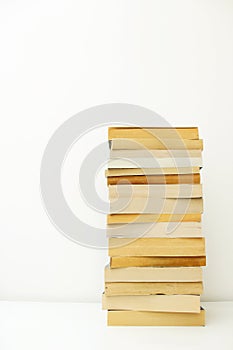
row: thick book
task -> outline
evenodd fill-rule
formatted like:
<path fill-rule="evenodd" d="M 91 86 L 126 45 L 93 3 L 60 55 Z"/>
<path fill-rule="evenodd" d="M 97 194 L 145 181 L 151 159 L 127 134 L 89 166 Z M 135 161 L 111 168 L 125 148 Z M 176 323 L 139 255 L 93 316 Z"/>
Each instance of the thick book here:
<path fill-rule="evenodd" d="M 111 257 L 110 261 L 110 265 L 111 269 L 119 268 L 132 267 L 180 267 L 178 266 L 185 267 L 206 266 L 206 256 L 193 256 L 185 257 L 187 256 L 177 257 L 171 256 L 167 257 L 157 256 L 115 256 L 116 257 Z"/>
<path fill-rule="evenodd" d="M 103 293 L 102 302 L 102 308 L 106 310 L 126 310 L 145 311 L 168 312 L 196 313 L 200 313 L 200 295 L 145 295 L 147 296 L 142 295 L 107 296 Z"/>
<path fill-rule="evenodd" d="M 199 139 L 198 127 L 179 127 L 175 128 L 169 127 L 128 127 L 108 127 L 108 138 L 109 140 L 117 138 L 160 138 L 158 139 L 165 138 L 181 138 L 193 140 L 191 139 Z"/>
<path fill-rule="evenodd" d="M 183 313 L 161 312 L 154 312 L 132 311 L 122 311 L 120 310 L 108 311 L 108 326 L 205 326 L 205 311 L 202 307 L 199 313 Z"/>
<path fill-rule="evenodd" d="M 114 185 L 118 184 L 122 185 L 137 184 L 188 184 L 199 184 L 200 182 L 200 174 L 167 174 L 165 175 L 139 175 L 133 176 L 135 175 L 116 176 L 112 176 L 107 178 L 107 184 L 110 185 Z"/>
<path fill-rule="evenodd" d="M 110 226 L 110 224 L 131 223 L 141 223 L 162 222 L 190 222 L 188 221 L 195 222 L 201 222 L 201 215 L 200 213 L 192 214 L 194 213 L 189 214 L 185 213 L 187 214 L 111 214 L 107 215 L 107 222 Z"/>
<path fill-rule="evenodd" d="M 167 149 L 176 150 L 203 150 L 203 140 L 200 139 L 196 140 L 181 139 L 177 138 L 177 139 L 168 138 L 164 139 L 150 138 L 139 138 L 135 139 L 131 138 L 131 139 L 127 138 L 127 139 L 121 138 L 123 139 L 114 139 L 109 141 L 111 150 L 127 150 L 140 149 L 144 150 L 148 149 L 161 150 L 169 150 Z"/>
<path fill-rule="evenodd" d="M 127 268 L 111 269 L 108 264 L 105 268 L 105 282 L 201 282 L 203 278 L 202 273 L 202 267 L 129 267 Z"/>
<path fill-rule="evenodd" d="M 109 238 L 109 247 L 108 252 L 110 257 L 117 256 L 186 256 L 205 256 L 205 238 L 140 238 L 136 239 L 120 238 Z"/>
<path fill-rule="evenodd" d="M 107 237 L 137 238 L 142 237 L 146 238 L 147 237 L 162 237 L 166 238 L 170 237 L 172 238 L 185 237 L 201 237 L 203 236 L 201 227 L 201 223 L 197 222 L 156 222 L 154 223 L 133 223 L 123 224 L 107 225 Z"/>
<path fill-rule="evenodd" d="M 201 158 L 202 156 L 202 151 L 200 150 L 172 150 L 168 149 L 170 150 L 110 150 L 110 155 L 109 159 L 111 160 L 116 159 L 127 159 L 131 160 L 139 158 L 147 159 L 148 158 L 154 159 L 161 158 Z"/>
<path fill-rule="evenodd" d="M 153 295 L 158 294 L 173 295 L 199 295 L 203 293 L 203 282 L 105 282 L 105 296 L 130 295 Z"/>
<path fill-rule="evenodd" d="M 127 168 L 159 168 L 159 169 L 163 168 L 167 168 L 172 167 L 170 168 L 179 167 L 202 167 L 202 158 L 200 157 L 189 157 L 183 158 L 185 157 L 177 158 L 168 157 L 160 158 L 148 157 L 147 158 L 143 158 L 121 159 L 110 159 L 108 162 L 108 169 Z"/>
<path fill-rule="evenodd" d="M 203 202 L 202 198 L 190 198 L 192 199 L 180 198 L 176 199 L 172 198 L 155 198 L 151 197 L 145 198 L 135 197 L 131 198 L 125 197 L 123 198 L 121 197 L 116 200 L 114 199 L 110 199 L 110 214 L 123 213 L 132 213 L 155 214 L 161 214 L 159 213 L 168 214 L 174 214 L 203 213 Z"/>
<path fill-rule="evenodd" d="M 111 185 L 108 187 L 109 193 L 109 199 L 117 199 L 120 197 L 128 197 L 135 198 L 133 197 L 144 198 L 150 197 L 159 198 L 202 198 L 202 184 L 175 184 L 161 185 L 157 184 L 143 185 L 137 184 L 139 185 L 124 185 L 124 186 L 120 185 Z"/>

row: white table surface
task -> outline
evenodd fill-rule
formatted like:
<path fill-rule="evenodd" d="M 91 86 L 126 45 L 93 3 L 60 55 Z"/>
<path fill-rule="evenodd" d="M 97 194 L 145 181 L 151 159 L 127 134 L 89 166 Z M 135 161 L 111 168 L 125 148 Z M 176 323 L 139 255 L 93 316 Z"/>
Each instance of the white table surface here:
<path fill-rule="evenodd" d="M 204 349 L 233 350 L 233 302 L 217 302 L 201 303 L 206 309 L 206 327 L 106 327 L 106 312 L 101 310 L 101 304 L 95 303 L 52 303 L 30 302 L 0 302 L 0 350 L 47 350 L 51 350 L 106 349 L 110 350 L 115 349 L 121 350 L 126 349 L 152 349 L 156 350 L 177 349 L 181 350 Z"/>

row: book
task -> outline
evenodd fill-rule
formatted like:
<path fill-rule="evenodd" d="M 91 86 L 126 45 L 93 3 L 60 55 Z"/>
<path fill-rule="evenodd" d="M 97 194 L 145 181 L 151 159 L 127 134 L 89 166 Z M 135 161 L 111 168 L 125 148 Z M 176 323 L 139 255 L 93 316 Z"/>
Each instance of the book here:
<path fill-rule="evenodd" d="M 110 185 L 114 185 L 119 184 L 123 185 L 136 184 L 199 184 L 200 182 L 200 174 L 170 174 L 166 175 L 140 175 L 132 176 L 134 175 L 124 176 L 112 176 L 107 178 L 107 184 Z"/>
<path fill-rule="evenodd" d="M 139 238 L 134 240 L 126 238 L 109 238 L 109 247 L 108 252 L 110 257 L 117 256 L 205 256 L 205 238 Z"/>
<path fill-rule="evenodd" d="M 129 213 L 158 214 L 162 213 L 166 214 L 170 214 L 199 213 L 203 213 L 203 202 L 202 198 L 190 198 L 192 199 L 181 198 L 175 199 L 171 198 L 167 198 L 157 199 L 152 197 L 144 198 L 136 197 L 132 198 L 122 198 L 122 197 L 115 200 L 110 199 L 110 214 L 123 213 Z"/>
<path fill-rule="evenodd" d="M 166 238 L 171 237 L 171 238 L 182 237 L 202 237 L 201 223 L 197 222 L 156 222 L 154 223 L 135 223 L 123 224 L 107 225 L 107 237 L 137 238 L 142 237 L 144 238 L 149 237 L 162 237 Z"/>
<path fill-rule="evenodd" d="M 162 175 L 162 176 L 166 175 L 170 175 L 189 174 L 200 174 L 200 168 L 198 167 L 181 167 L 177 168 L 177 167 L 173 168 L 171 167 L 169 168 L 160 168 L 162 169 L 156 168 L 144 168 L 146 169 L 132 168 L 112 169 L 106 169 L 105 171 L 105 175 L 106 177 L 119 176 L 126 176 L 155 175 Z"/>
<path fill-rule="evenodd" d="M 206 266 L 206 256 L 188 256 L 190 257 L 183 256 L 181 257 L 171 256 L 166 257 L 158 256 L 115 256 L 110 258 L 110 265 L 111 269 L 129 267 L 167 267 L 177 267 L 181 266 L 184 267 Z"/>
<path fill-rule="evenodd" d="M 105 282 L 202 282 L 202 271 L 201 267 L 131 267 L 125 268 L 111 269 L 108 264 L 105 268 Z"/>
<path fill-rule="evenodd" d="M 124 311 L 118 310 L 112 311 L 108 311 L 108 326 L 205 326 L 205 311 L 202 307 L 199 313 L 183 313 L 161 312 L 154 312 L 132 311 Z"/>
<path fill-rule="evenodd" d="M 110 150 L 110 155 L 109 159 L 111 160 L 116 159 L 132 159 L 132 160 L 136 158 L 156 158 L 154 159 L 161 158 L 201 158 L 202 156 L 202 151 L 200 150 L 168 150 L 142 150 L 138 149 L 140 150 Z"/>
<path fill-rule="evenodd" d="M 165 214 L 161 213 L 163 214 L 111 214 L 107 215 L 107 222 L 110 226 L 110 224 L 131 223 L 141 223 L 162 222 L 190 222 L 188 221 L 197 222 L 201 222 L 201 215 L 200 213 L 190 214 Z"/>
<path fill-rule="evenodd" d="M 108 169 L 115 168 L 113 169 L 120 168 L 160 168 L 158 169 L 173 167 L 171 168 L 178 167 L 202 167 L 202 158 L 200 157 L 174 158 L 164 158 L 159 158 L 150 157 L 146 158 L 142 158 L 122 159 L 110 159 L 108 162 Z"/>
<path fill-rule="evenodd" d="M 120 185 L 111 185 L 108 187 L 109 193 L 109 199 L 116 199 L 119 197 L 130 197 L 132 198 L 137 197 L 148 198 L 146 197 L 163 198 L 202 198 L 202 184 L 175 184 L 161 185 L 157 184 L 145 185 L 137 184 L 139 185 L 124 185 L 124 186 Z"/>
<path fill-rule="evenodd" d="M 145 311 L 168 312 L 173 312 L 196 313 L 200 313 L 200 295 L 136 295 L 106 296 L 103 292 L 102 301 L 102 308 L 106 310 L 126 310 Z"/>
<path fill-rule="evenodd" d="M 161 138 L 174 138 L 195 139 L 199 139 L 198 127 L 179 127 L 175 128 L 169 127 L 129 127 L 108 127 L 108 139 L 110 140 L 116 138 L 156 138 L 154 137 Z"/>
<path fill-rule="evenodd" d="M 198 295 L 202 294 L 203 290 L 203 282 L 105 282 L 105 296 L 130 295 L 150 295 L 161 294 L 170 295 L 174 294 L 185 295 Z"/>
<path fill-rule="evenodd" d="M 165 139 L 149 138 L 139 138 L 133 139 L 125 138 L 127 139 L 121 138 L 123 139 L 117 138 L 119 139 L 114 139 L 109 141 L 110 149 L 113 150 L 121 150 L 142 149 L 147 150 L 145 149 L 166 150 L 170 149 L 173 150 L 203 150 L 203 140 L 199 139 L 198 140 L 178 139 L 180 138 L 175 139 L 169 138 Z"/>

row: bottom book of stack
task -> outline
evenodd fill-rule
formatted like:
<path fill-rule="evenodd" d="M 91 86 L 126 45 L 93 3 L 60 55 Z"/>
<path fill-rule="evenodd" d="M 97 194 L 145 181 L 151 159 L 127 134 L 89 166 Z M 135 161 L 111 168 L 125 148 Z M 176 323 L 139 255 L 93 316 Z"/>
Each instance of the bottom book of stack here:
<path fill-rule="evenodd" d="M 185 313 L 163 312 L 136 311 L 115 310 L 117 311 L 108 311 L 108 325 L 111 326 L 205 326 L 205 311 L 202 307 L 199 313 Z"/>
<path fill-rule="evenodd" d="M 102 301 L 103 309 L 108 310 L 108 325 L 113 326 L 172 326 L 205 326 L 205 311 L 200 305 L 200 295 L 203 291 L 202 272 L 201 267 L 130 267 L 113 269 L 106 265 L 105 272 L 105 290 Z"/>

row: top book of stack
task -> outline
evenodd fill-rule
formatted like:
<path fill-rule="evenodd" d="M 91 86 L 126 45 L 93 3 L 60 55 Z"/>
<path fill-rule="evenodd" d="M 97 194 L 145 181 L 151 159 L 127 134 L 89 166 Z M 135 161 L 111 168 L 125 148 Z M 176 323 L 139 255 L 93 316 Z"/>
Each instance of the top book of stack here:
<path fill-rule="evenodd" d="M 144 128 L 136 127 L 111 127 L 108 131 L 108 137 L 110 144 L 110 150 L 137 150 L 143 149 L 166 150 L 170 149 L 175 150 L 203 150 L 203 140 L 199 139 L 198 128 L 196 127 L 180 127 L 176 128 L 164 127 L 142 127 Z"/>

